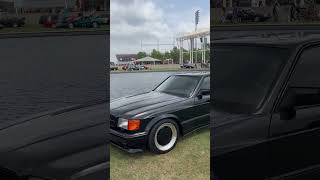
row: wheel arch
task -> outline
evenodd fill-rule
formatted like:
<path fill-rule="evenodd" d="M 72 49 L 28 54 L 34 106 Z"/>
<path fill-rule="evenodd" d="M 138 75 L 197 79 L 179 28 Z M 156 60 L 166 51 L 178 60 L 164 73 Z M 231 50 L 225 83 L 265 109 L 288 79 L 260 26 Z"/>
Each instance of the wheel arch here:
<path fill-rule="evenodd" d="M 148 135 L 150 131 L 153 126 L 160 121 L 166 119 L 170 119 L 175 121 L 178 126 L 179 130 L 179 134 L 182 135 L 183 135 L 183 128 L 178 117 L 176 115 L 172 114 L 165 114 L 158 116 L 154 118 L 150 121 L 146 127 L 146 129 L 145 129 Z"/>

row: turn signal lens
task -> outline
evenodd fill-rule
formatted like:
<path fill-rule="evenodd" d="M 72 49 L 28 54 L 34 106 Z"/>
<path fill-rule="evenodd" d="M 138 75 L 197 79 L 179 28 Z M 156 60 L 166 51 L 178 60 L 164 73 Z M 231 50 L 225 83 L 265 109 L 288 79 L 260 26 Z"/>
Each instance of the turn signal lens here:
<path fill-rule="evenodd" d="M 138 130 L 140 127 L 140 120 L 128 120 L 128 130 L 131 131 Z"/>

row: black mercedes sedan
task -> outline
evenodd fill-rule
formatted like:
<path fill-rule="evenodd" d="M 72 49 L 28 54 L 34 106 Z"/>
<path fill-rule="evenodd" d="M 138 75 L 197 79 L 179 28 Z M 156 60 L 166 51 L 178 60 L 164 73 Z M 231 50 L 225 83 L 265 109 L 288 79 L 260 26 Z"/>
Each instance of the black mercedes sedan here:
<path fill-rule="evenodd" d="M 17 120 L 4 122 L 0 122 L 0 180 L 79 180 L 108 179 L 109 173 L 109 150 L 107 146 L 108 141 L 107 124 L 107 101 L 97 101 L 73 106 L 39 114 L 29 117 Z"/>
<path fill-rule="evenodd" d="M 320 39 L 310 37 L 306 38 L 291 38 L 283 37 L 278 39 L 268 38 L 240 38 L 236 40 L 217 40 L 213 42 L 213 50 L 214 58 L 211 70 L 214 74 L 213 100 L 211 108 L 211 161 L 211 175 L 218 180 L 236 180 L 241 179 L 250 180 L 275 179 L 288 180 L 315 180 L 320 179 L 320 148 L 319 144 L 320 134 Z"/>
<path fill-rule="evenodd" d="M 209 122 L 210 84 L 210 74 L 207 72 L 200 72 L 196 73 L 188 73 L 171 75 L 160 84 L 156 88 L 150 92 L 131 96 L 123 97 L 110 102 L 110 127 L 111 137 L 110 141 L 117 146 L 131 153 L 140 152 L 147 149 L 156 154 L 162 154 L 171 151 L 175 146 L 179 137 L 201 128 L 208 126 Z"/>

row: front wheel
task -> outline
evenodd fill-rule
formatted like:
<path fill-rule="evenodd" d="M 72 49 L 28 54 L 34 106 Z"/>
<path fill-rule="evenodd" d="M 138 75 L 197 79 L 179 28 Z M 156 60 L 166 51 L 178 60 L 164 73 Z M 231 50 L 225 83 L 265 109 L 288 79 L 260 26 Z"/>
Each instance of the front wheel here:
<path fill-rule="evenodd" d="M 149 134 L 148 141 L 148 146 L 150 151 L 157 154 L 163 154 L 168 152 L 172 150 L 175 146 L 179 137 L 179 129 L 177 123 L 173 120 L 168 119 L 159 122 L 156 124 L 154 126 L 151 130 Z"/>

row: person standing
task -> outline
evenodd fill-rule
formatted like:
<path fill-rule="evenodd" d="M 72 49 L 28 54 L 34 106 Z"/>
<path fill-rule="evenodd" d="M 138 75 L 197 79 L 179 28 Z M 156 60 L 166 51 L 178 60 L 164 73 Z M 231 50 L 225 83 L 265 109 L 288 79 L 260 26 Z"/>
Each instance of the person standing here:
<path fill-rule="evenodd" d="M 275 0 L 273 7 L 273 16 L 274 22 L 278 22 L 279 20 L 279 13 L 280 5 L 278 1 L 279 0 Z"/>
<path fill-rule="evenodd" d="M 292 22 L 296 21 L 296 6 L 294 2 L 291 2 L 289 12 L 289 21 Z"/>
<path fill-rule="evenodd" d="M 232 19 L 232 21 L 237 23 L 240 22 L 241 22 L 241 17 L 239 15 L 239 10 L 240 12 L 239 7 L 239 1 L 235 1 L 235 4 L 233 8 Z"/>
<path fill-rule="evenodd" d="M 223 5 L 222 7 L 222 13 L 220 21 L 222 23 L 224 23 L 226 18 L 226 9 Z"/>

